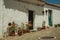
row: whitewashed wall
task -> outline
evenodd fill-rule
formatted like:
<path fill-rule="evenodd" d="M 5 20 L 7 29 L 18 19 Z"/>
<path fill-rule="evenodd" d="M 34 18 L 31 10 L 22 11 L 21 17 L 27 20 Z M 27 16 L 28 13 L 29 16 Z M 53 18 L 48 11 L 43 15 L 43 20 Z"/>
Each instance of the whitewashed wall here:
<path fill-rule="evenodd" d="M 23 23 L 28 22 L 28 10 L 33 10 L 34 12 L 34 28 L 36 31 L 37 27 L 41 27 L 42 25 L 43 20 L 47 21 L 46 22 L 46 26 L 50 26 L 48 24 L 48 18 L 47 20 L 48 16 L 46 16 L 46 13 L 43 17 L 42 13 L 43 9 L 44 11 L 49 9 L 53 10 L 53 24 L 57 24 L 60 23 L 59 19 L 60 21 L 60 15 L 59 17 L 60 13 L 60 8 L 53 7 L 51 6 L 45 5 L 45 7 L 38 6 L 30 4 L 28 4 L 24 3 L 11 0 L 0 0 L 0 37 L 2 37 L 2 32 L 5 32 L 7 27 L 7 25 L 8 23 L 13 21 L 17 23 L 19 25 L 21 25 L 22 22 L 25 22 Z"/>
<path fill-rule="evenodd" d="M 20 2 L 16 2 L 11 0 L 6 0 L 6 4 L 7 3 L 6 5 L 4 0 L 4 7 L 5 5 L 4 10 L 4 16 L 3 14 L 4 20 L 3 18 L 4 24 L 3 22 L 4 27 L 3 25 L 4 28 L 3 29 L 5 33 L 7 26 L 9 22 L 13 22 L 13 21 L 20 26 L 22 22 L 24 22 L 22 23 L 28 22 L 28 15 L 26 11 L 23 9 L 25 9 L 23 5 L 21 3 L 21 7 L 19 3 Z M 10 7 L 11 7 L 11 8 L 10 9 Z M 23 10 L 23 11 L 22 12 L 22 10 Z M 24 11 L 25 11 L 25 12 L 24 13 Z"/>
<path fill-rule="evenodd" d="M 3 6 L 2 8 L 3 4 L 3 2 L 4 1 L 0 0 L 0 38 L 2 38 L 2 35 L 3 31 L 2 33 L 3 29 L 2 31 L 3 27 L 3 19 L 2 21 L 3 17 L 2 14 L 3 16 Z"/>
<path fill-rule="evenodd" d="M 37 29 L 37 27 L 41 27 L 44 18 L 43 18 L 42 11 L 43 11 L 43 7 L 40 6 L 32 5 L 32 4 L 27 4 L 22 2 L 18 2 L 13 0 L 2 0 L 0 1 L 0 5 L 2 9 L 1 9 L 1 12 L 0 13 L 3 18 L 0 18 L 2 20 L 0 22 L 2 25 L 0 25 L 0 27 L 3 27 L 0 31 L 2 31 L 3 30 L 3 32 L 6 32 L 6 29 L 9 22 L 13 22 L 14 21 L 15 23 L 18 24 L 20 27 L 22 22 L 25 23 L 27 22 L 28 23 L 28 10 L 33 10 L 34 11 L 34 29 Z M 3 12 L 3 15 L 2 15 Z M 1 4 L 1 3 L 3 3 Z M 3 7 L 3 8 L 2 7 Z M 2 10 L 3 10 L 3 11 Z M 2 22 L 1 22 L 2 21 Z M 2 26 L 3 25 L 3 26 Z"/>
<path fill-rule="evenodd" d="M 44 10 L 44 11 L 47 10 L 52 10 L 52 16 L 53 26 L 56 24 L 60 24 L 60 20 L 59 22 L 60 18 L 60 8 L 51 6 L 49 5 L 45 5 Z M 49 15 L 45 16 L 46 26 L 50 26 L 48 24 L 48 16 Z M 46 20 L 47 20 L 47 21 L 46 22 Z"/>

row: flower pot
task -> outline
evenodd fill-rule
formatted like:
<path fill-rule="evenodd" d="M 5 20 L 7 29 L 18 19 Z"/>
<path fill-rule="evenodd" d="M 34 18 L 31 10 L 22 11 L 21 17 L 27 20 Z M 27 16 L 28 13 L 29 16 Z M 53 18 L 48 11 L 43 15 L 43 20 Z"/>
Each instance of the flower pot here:
<path fill-rule="evenodd" d="M 55 28 L 58 27 L 56 24 L 54 26 Z"/>
<path fill-rule="evenodd" d="M 9 33 L 9 36 L 15 36 L 15 31 L 13 31 Z"/>
<path fill-rule="evenodd" d="M 45 26 L 42 26 L 43 29 L 45 29 Z"/>
<path fill-rule="evenodd" d="M 27 30 L 23 30 L 23 34 L 26 33 L 30 33 L 30 30 L 26 29 Z"/>
<path fill-rule="evenodd" d="M 30 32 L 28 26 L 26 25 L 24 25 L 23 30 L 23 35 L 25 33 L 29 33 Z"/>
<path fill-rule="evenodd" d="M 60 24 L 56 24 L 58 25 L 59 28 L 60 26 Z"/>
<path fill-rule="evenodd" d="M 38 27 L 37 30 L 40 31 L 41 29 L 42 28 Z"/>
<path fill-rule="evenodd" d="M 26 30 L 23 30 L 23 34 L 27 33 L 26 32 Z"/>
<path fill-rule="evenodd" d="M 27 33 L 30 33 L 30 30 L 26 30 Z"/>
<path fill-rule="evenodd" d="M 21 36 L 22 35 L 22 31 L 20 30 L 18 30 L 18 35 Z"/>

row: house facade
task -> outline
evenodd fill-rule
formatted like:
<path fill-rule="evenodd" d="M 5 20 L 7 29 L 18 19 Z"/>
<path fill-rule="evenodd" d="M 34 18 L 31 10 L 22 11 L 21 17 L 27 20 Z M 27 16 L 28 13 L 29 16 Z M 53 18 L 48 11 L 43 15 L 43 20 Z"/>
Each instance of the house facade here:
<path fill-rule="evenodd" d="M 50 27 L 54 27 L 55 24 L 60 24 L 60 20 L 59 22 L 60 18 L 59 19 L 60 15 L 59 17 L 60 11 L 60 7 L 58 7 L 46 4 L 42 1 L 35 1 L 37 0 L 33 1 L 35 0 L 30 1 L 26 0 L 27 1 L 21 0 L 23 1 L 17 0 L 19 1 L 15 0 L 0 0 L 0 37 L 2 37 L 3 33 L 7 31 L 6 29 L 8 25 L 9 22 L 13 22 L 14 21 L 17 25 L 18 23 L 19 27 L 21 27 L 21 23 L 29 23 L 27 22 L 31 21 L 33 25 L 32 28 L 33 30 L 37 30 L 38 27 L 42 27 L 43 21 L 45 21 L 45 26 Z"/>
<path fill-rule="evenodd" d="M 58 6 L 51 4 L 46 4 L 44 7 L 44 11 L 48 10 L 47 14 L 48 15 L 44 17 L 48 19 L 44 19 L 47 20 L 46 23 L 47 26 L 50 26 L 49 22 L 50 23 L 49 21 L 52 21 L 52 24 L 54 28 L 55 24 L 60 24 L 60 20 L 59 22 L 60 18 L 59 19 L 60 15 L 59 17 L 60 13 L 60 6 Z M 49 9 L 51 14 L 50 13 L 51 16 L 49 20 L 49 17 Z M 46 12 L 45 13 L 46 15 Z"/>

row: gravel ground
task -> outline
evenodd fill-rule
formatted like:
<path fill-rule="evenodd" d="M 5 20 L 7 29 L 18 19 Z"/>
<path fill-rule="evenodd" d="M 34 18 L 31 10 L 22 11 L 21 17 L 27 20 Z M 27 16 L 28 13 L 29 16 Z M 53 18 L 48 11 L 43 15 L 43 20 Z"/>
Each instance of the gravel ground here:
<path fill-rule="evenodd" d="M 9 37 L 3 38 L 3 40 L 60 40 L 60 27 L 56 27 L 58 28 L 53 28 L 45 29 L 40 31 L 28 33 L 24 34 L 21 36 Z M 43 37 L 44 36 L 51 36 L 55 38 L 52 39 L 42 39 L 39 37 Z"/>

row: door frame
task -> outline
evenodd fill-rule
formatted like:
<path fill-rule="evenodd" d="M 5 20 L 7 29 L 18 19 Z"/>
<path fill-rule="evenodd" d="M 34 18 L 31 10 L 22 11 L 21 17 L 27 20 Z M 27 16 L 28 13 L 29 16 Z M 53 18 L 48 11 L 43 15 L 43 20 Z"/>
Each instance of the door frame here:
<path fill-rule="evenodd" d="M 52 10 L 48 10 L 48 22 L 49 26 L 53 26 L 52 15 Z"/>
<path fill-rule="evenodd" d="M 29 30 L 33 30 L 34 24 L 34 16 L 34 10 L 28 10 L 28 24 L 30 20 L 29 19 L 29 11 L 33 12 L 30 14 L 33 14 L 32 16 L 33 18 L 31 21 L 32 21 L 32 26 L 30 27 L 33 27 Z"/>

